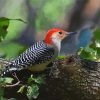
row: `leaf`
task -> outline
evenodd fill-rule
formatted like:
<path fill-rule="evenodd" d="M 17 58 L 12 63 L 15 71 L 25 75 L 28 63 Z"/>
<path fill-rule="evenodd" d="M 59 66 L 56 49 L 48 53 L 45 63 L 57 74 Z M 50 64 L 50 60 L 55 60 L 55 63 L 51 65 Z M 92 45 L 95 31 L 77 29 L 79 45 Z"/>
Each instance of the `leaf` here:
<path fill-rule="evenodd" d="M 0 100 L 4 100 L 3 96 L 0 96 Z"/>
<path fill-rule="evenodd" d="M 27 26 L 26 24 L 28 23 L 21 19 L 9 19 L 10 18 L 2 17 L 0 18 L 0 41 L 2 41 L 5 38 L 5 40 L 10 40 L 16 38 L 16 36 L 18 36 L 18 33 L 23 30 Z M 16 28 L 17 27 L 17 28 Z M 5 37 L 6 37 L 6 38 Z"/>
<path fill-rule="evenodd" d="M 25 85 L 21 86 L 17 92 L 20 93 L 22 93 L 24 91 L 25 87 Z"/>
<path fill-rule="evenodd" d="M 16 20 L 27 24 L 27 22 L 21 19 L 8 19 L 11 20 Z"/>
<path fill-rule="evenodd" d="M 34 81 L 33 75 L 31 75 L 28 79 L 27 83 L 29 84 L 33 81 Z"/>
<path fill-rule="evenodd" d="M 94 32 L 94 36 L 95 40 L 100 40 L 100 29 L 98 29 Z"/>
<path fill-rule="evenodd" d="M 32 76 L 28 78 L 28 84 L 29 84 L 34 81 L 36 83 L 40 84 L 44 84 L 44 77 L 42 76 L 37 77 L 33 77 L 33 75 L 30 75 Z"/>
<path fill-rule="evenodd" d="M 95 60 L 97 59 L 97 52 L 96 47 L 95 49 L 93 45 L 90 47 L 88 46 L 84 48 L 80 48 L 79 52 L 78 50 L 78 56 L 79 54 L 82 59 Z M 92 47 L 94 48 L 91 48 Z"/>
<path fill-rule="evenodd" d="M 0 85 L 1 83 L 4 84 L 11 84 L 14 79 L 9 77 L 4 77 L 6 78 L 0 78 Z"/>
<path fill-rule="evenodd" d="M 35 82 L 39 84 L 44 84 L 44 80 L 43 77 L 38 77 L 34 79 Z"/>
<path fill-rule="evenodd" d="M 56 58 L 60 59 L 64 59 L 66 57 L 62 55 L 61 55 Z"/>
<path fill-rule="evenodd" d="M 0 41 L 1 41 L 6 37 L 7 33 L 7 29 L 9 25 L 9 19 L 4 17 L 0 18 Z"/>
<path fill-rule="evenodd" d="M 97 47 L 96 49 L 99 57 L 100 57 L 100 48 Z"/>
<path fill-rule="evenodd" d="M 32 100 L 32 98 L 36 99 L 38 97 L 39 93 L 38 89 L 39 91 L 39 87 L 35 84 L 34 84 L 30 86 L 28 86 L 27 91 L 27 96 L 29 100 Z"/>
<path fill-rule="evenodd" d="M 11 84 L 14 79 L 12 78 L 7 78 L 9 77 L 5 78 L 5 81 L 4 82 L 8 84 Z"/>
<path fill-rule="evenodd" d="M 100 41 L 95 41 L 96 47 L 100 48 Z"/>

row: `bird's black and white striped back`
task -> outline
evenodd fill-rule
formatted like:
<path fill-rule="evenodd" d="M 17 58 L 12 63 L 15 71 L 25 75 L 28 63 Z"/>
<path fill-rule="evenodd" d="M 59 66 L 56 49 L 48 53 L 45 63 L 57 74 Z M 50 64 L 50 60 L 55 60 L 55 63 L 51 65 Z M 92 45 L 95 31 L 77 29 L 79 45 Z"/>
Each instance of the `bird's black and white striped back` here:
<path fill-rule="evenodd" d="M 34 65 L 44 63 L 54 58 L 56 56 L 54 55 L 55 51 L 54 48 L 47 45 L 45 45 L 47 44 L 43 42 L 45 41 L 37 41 L 39 42 L 35 42 L 31 47 L 21 54 L 21 55 L 11 62 L 11 65 L 9 66 L 8 67 L 5 71 L 4 74 L 5 74 L 7 70 L 7 72 L 11 71 L 25 69 Z"/>

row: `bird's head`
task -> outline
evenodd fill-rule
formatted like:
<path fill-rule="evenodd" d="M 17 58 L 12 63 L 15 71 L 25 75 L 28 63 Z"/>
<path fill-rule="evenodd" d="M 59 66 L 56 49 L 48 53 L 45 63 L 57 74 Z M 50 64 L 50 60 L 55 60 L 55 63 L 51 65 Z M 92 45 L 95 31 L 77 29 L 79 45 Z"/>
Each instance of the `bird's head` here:
<path fill-rule="evenodd" d="M 60 50 L 61 42 L 64 38 L 65 40 L 65 36 L 66 37 L 70 34 L 75 32 L 67 32 L 63 30 L 57 28 L 53 28 L 49 30 L 48 31 L 45 37 L 44 42 L 49 45 L 53 45 L 57 47 L 58 50 Z"/>

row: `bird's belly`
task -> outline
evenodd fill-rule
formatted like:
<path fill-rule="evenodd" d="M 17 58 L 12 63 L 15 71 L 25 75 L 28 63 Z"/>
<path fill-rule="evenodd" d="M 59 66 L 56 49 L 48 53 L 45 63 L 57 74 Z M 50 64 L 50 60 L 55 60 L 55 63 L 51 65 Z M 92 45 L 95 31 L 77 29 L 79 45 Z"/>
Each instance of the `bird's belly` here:
<path fill-rule="evenodd" d="M 45 71 L 43 70 L 45 70 L 47 66 L 51 61 L 48 61 L 48 62 L 40 64 L 38 64 L 34 65 L 27 69 L 33 72 Z"/>

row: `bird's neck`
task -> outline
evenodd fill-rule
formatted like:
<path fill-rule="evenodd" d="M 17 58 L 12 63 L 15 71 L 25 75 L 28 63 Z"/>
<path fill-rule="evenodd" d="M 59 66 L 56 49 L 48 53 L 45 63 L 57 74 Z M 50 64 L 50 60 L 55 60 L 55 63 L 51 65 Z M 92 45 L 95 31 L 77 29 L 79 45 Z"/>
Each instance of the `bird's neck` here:
<path fill-rule="evenodd" d="M 60 42 L 55 39 L 54 41 L 53 39 L 53 45 L 55 49 L 58 53 L 59 55 L 61 48 L 61 42 Z"/>
<path fill-rule="evenodd" d="M 60 42 L 55 39 L 53 39 L 51 43 L 45 42 L 45 39 L 44 41 L 46 44 L 54 48 L 57 53 L 59 54 L 61 49 L 61 42 Z"/>

